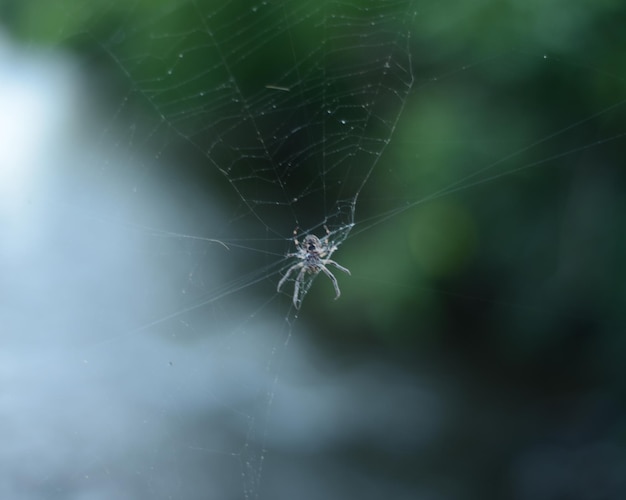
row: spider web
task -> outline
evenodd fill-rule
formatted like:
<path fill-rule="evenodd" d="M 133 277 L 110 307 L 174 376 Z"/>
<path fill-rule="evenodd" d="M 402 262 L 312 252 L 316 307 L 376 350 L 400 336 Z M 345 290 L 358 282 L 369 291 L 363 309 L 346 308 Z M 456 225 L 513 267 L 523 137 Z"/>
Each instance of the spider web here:
<path fill-rule="evenodd" d="M 269 244 L 269 236 L 276 236 L 278 245 L 263 251 L 285 255 L 284 238 L 296 228 L 301 236 L 310 232 L 321 235 L 330 226 L 332 243 L 339 246 L 354 224 L 356 201 L 389 142 L 413 84 L 410 51 L 410 32 L 415 12 L 411 2 L 318 3 L 314 2 L 261 3 L 243 7 L 237 2 L 217 7 L 188 1 L 162 17 L 168 28 L 162 30 L 157 19 L 146 31 L 100 37 L 100 48 L 125 71 L 133 88 L 127 102 L 143 99 L 163 120 L 144 140 L 146 148 L 156 151 L 159 159 L 172 148 L 172 133 L 187 147 L 192 146 L 209 169 L 202 177 L 222 174 L 236 194 L 235 201 L 241 204 L 232 218 L 252 221 L 244 227 L 247 240 L 256 232 Z M 186 20 L 180 32 L 171 31 L 171 15 Z M 300 289 L 303 299 L 313 281 L 308 278 Z"/>
<path fill-rule="evenodd" d="M 326 465 L 318 459 L 337 442 L 344 454 L 356 454 L 349 409 L 342 416 L 330 411 L 333 402 L 344 399 L 369 406 L 369 388 L 381 375 L 381 394 L 398 380 L 384 370 L 359 378 L 364 397 L 352 401 L 350 380 L 320 376 L 336 368 L 307 346 L 307 325 L 328 314 L 331 319 L 315 333 L 344 334 L 372 326 L 389 334 L 400 327 L 381 313 L 388 295 L 411 304 L 426 318 L 433 292 L 458 298 L 471 309 L 477 301 L 527 311 L 523 318 L 532 323 L 528 296 L 512 294 L 502 301 L 485 291 L 445 282 L 476 250 L 477 227 L 463 206 L 482 212 L 529 202 L 526 194 L 543 186 L 549 199 L 558 200 L 563 185 L 585 176 L 564 174 L 566 163 L 599 149 L 609 157 L 625 135 L 618 125 L 603 132 L 600 123 L 616 121 L 624 107 L 622 98 L 598 99 L 590 110 L 562 111 L 558 123 L 498 123 L 489 101 L 511 104 L 484 82 L 505 81 L 507 92 L 524 84 L 521 69 L 539 58 L 565 75 L 622 84 L 624 78 L 589 67 L 572 68 L 534 50 L 511 50 L 479 58 L 447 48 L 433 54 L 421 31 L 437 30 L 421 19 L 423 6 L 408 1 L 183 2 L 69 3 L 54 13 L 54 39 L 79 56 L 78 74 L 87 75 L 87 88 L 104 99 L 93 114 L 107 117 L 80 135 L 87 151 L 62 172 L 73 180 L 43 203 L 57 213 L 50 231 L 50 257 L 65 237 L 78 244 L 75 261 L 82 274 L 72 288 L 93 291 L 90 281 L 103 282 L 102 262 L 113 280 L 68 329 L 61 320 L 58 330 L 76 331 L 48 346 L 59 358 L 51 381 L 85 380 L 68 394 L 73 403 L 52 424 L 37 419 L 37 407 L 26 406 L 28 428 L 61 428 L 75 440 L 88 443 L 86 450 L 54 440 L 52 448 L 68 455 L 70 473 L 46 454 L 36 464 L 30 496 L 53 490 L 62 498 L 86 492 L 119 498 L 380 498 L 361 468 L 332 457 Z M 336 273 L 343 295 L 337 303 L 328 278 L 308 275 L 301 287 L 301 311 L 292 304 L 295 273 L 278 293 L 279 278 L 293 265 L 294 234 L 325 236 L 327 226 L 331 243 L 339 248 L 331 257 L 352 271 L 352 276 Z M 381 406 L 403 407 L 407 420 L 421 421 L 417 438 L 403 420 L 385 420 L 386 440 L 375 441 L 394 450 L 422 446 L 437 431 L 438 401 L 427 389 L 398 393 Z M 401 274 L 405 268 L 391 265 L 402 242 L 436 284 Z M 419 212 L 401 239 L 390 236 L 386 229 Z M 309 378 L 328 387 L 327 399 L 306 390 Z M 517 240 L 484 258 L 516 255 Z M 419 489 L 404 475 L 397 490 L 410 495 Z M 435 109 L 447 106 L 460 120 L 453 124 Z M 458 238 L 436 247 L 440 233 Z M 34 444 L 20 457 L 24 462 L 37 453 Z M 12 482 L 8 497 L 27 490 Z M 521 239 L 542 236 L 530 230 L 517 233 Z M 367 319 L 348 321 L 344 310 Z M 452 58 L 445 71 L 435 63 Z M 476 132 L 488 127 L 489 142 Z M 59 252 L 59 269 L 64 268 L 65 252 Z M 381 482 L 394 481 L 393 474 L 382 474 Z M 16 460 L 1 457 L 8 470 Z M 65 420 L 75 423 L 73 433 L 66 430 Z M 439 248 L 460 247 L 458 254 Z M 90 243 L 75 236 L 89 233 Z M 110 402 L 98 394 L 112 392 Z M 341 480 L 320 479 L 340 474 Z"/>

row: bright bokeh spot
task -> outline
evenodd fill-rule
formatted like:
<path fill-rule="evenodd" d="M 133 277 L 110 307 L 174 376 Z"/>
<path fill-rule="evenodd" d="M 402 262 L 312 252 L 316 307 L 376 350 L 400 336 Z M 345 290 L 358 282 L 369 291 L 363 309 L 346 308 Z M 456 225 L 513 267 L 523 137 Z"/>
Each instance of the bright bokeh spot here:
<path fill-rule="evenodd" d="M 62 144 L 62 135 L 66 130 L 65 125 L 68 123 L 72 89 L 70 74 L 61 62 L 59 56 L 51 53 L 38 55 L 21 53 L 4 38 L 0 37 L 0 203 L 3 218 L 19 208 L 20 204 L 32 197 L 36 189 L 45 179 L 44 165 L 51 165 Z"/>

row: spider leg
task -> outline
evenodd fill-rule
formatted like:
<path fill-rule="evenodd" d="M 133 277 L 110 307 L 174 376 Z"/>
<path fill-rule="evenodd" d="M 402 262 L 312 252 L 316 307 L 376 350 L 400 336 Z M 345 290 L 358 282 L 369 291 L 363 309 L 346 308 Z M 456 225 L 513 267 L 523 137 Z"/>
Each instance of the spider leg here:
<path fill-rule="evenodd" d="M 332 282 L 335 290 L 336 294 L 335 300 L 337 300 L 340 296 L 341 295 L 339 287 L 336 279 L 334 275 L 322 264 L 320 268 Z"/>
<path fill-rule="evenodd" d="M 298 268 L 299 268 L 303 267 L 303 263 L 299 262 L 291 266 L 284 275 L 279 282 L 277 287 L 277 291 L 281 291 L 280 290 L 282 286 L 291 274 L 294 271 Z"/>
<path fill-rule="evenodd" d="M 329 244 L 329 241 L 330 231 L 327 226 L 328 225 L 325 225 L 323 226 L 326 232 L 326 236 L 323 241 L 324 241 L 326 246 L 330 245 Z"/>
<path fill-rule="evenodd" d="M 351 275 L 350 271 L 346 268 L 340 265 L 334 261 L 329 259 L 325 259 L 324 262 L 324 264 L 331 264 L 335 266 L 338 269 L 348 274 L 349 275 Z"/>
<path fill-rule="evenodd" d="M 301 271 L 299 272 L 295 281 L 293 299 L 293 303 L 296 309 L 299 309 L 298 300 L 300 285 L 303 281 L 303 277 L 307 269 L 303 264 L 304 263 L 297 264 L 302 267 Z"/>

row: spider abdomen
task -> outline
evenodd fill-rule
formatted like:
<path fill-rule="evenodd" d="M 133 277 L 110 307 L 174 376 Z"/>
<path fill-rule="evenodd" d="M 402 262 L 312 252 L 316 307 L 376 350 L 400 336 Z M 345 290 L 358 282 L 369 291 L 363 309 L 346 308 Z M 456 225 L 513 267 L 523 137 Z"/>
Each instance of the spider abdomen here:
<path fill-rule="evenodd" d="M 314 274 L 318 273 L 321 269 L 320 264 L 321 266 L 321 261 L 320 257 L 316 254 L 308 254 L 305 258 L 306 262 L 306 266 L 309 273 Z"/>

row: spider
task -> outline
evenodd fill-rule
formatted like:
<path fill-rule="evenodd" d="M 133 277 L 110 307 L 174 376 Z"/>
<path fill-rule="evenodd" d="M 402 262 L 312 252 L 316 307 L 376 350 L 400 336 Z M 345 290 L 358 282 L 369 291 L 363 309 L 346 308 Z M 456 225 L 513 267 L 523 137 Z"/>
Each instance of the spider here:
<path fill-rule="evenodd" d="M 285 274 L 278 283 L 277 291 L 279 291 L 290 275 L 295 271 L 300 269 L 295 281 L 293 297 L 293 303 L 297 310 L 299 307 L 298 295 L 306 273 L 315 275 L 321 271 L 330 279 L 334 287 L 336 294 L 335 300 L 339 298 L 341 294 L 337 281 L 334 275 L 330 272 L 326 266 L 330 264 L 349 275 L 351 274 L 349 270 L 330 259 L 331 255 L 337 250 L 337 246 L 329 242 L 330 231 L 324 225 L 327 235 L 322 241 L 316 235 L 307 235 L 301 243 L 297 240 L 297 232 L 298 228 L 294 229 L 293 235 L 293 239 L 296 246 L 296 252 L 287 254 L 287 257 L 296 257 L 301 260 L 289 267 Z"/>

